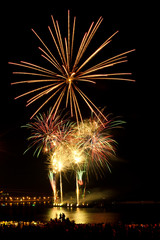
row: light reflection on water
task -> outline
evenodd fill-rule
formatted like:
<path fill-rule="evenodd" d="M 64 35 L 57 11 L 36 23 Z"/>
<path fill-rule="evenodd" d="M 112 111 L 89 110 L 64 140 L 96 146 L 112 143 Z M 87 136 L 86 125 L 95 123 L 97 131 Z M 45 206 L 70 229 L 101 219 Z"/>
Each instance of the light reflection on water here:
<path fill-rule="evenodd" d="M 51 217 L 52 219 L 56 218 L 56 214 L 58 219 L 60 214 L 60 213 L 64 213 L 67 219 L 67 216 L 71 221 L 73 220 L 77 223 L 117 223 L 120 219 L 120 214 L 116 212 L 108 212 L 104 209 L 101 209 L 101 212 L 99 209 L 93 208 L 69 208 L 56 207 L 52 208 L 49 208 L 47 212 L 46 213 L 46 219 L 44 220 L 49 220 Z"/>
<path fill-rule="evenodd" d="M 114 207 L 114 209 L 111 208 L 111 210 L 103 208 L 75 208 L 55 207 L 40 205 L 32 205 L 27 206 L 21 205 L 17 206 L 17 205 L 10 206 L 10 205 L 0 206 L 0 221 L 48 221 L 55 218 L 59 218 L 60 213 L 64 213 L 66 217 L 72 221 L 73 219 L 77 223 L 112 223 L 112 224 L 120 222 L 127 223 L 156 223 L 160 223 L 160 204 L 140 204 L 138 205 L 133 205 L 129 206 L 127 205 Z"/>

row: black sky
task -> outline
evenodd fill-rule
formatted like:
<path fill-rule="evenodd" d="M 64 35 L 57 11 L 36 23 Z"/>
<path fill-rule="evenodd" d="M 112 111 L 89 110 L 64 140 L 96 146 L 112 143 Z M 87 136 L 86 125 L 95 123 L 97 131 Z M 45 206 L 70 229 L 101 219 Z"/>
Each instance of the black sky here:
<path fill-rule="evenodd" d="M 14 101 L 14 97 L 20 92 L 19 86 L 11 87 L 10 83 L 16 79 L 12 74 L 14 68 L 8 65 L 8 61 L 16 62 L 22 60 L 34 62 L 41 61 L 38 47 L 41 45 L 32 32 L 31 28 L 35 29 L 43 39 L 47 39 L 49 37 L 47 25 L 51 25 L 51 20 L 50 15 L 53 14 L 63 28 L 62 33 L 66 31 L 67 23 L 67 10 L 71 9 L 71 18 L 77 15 L 77 43 L 94 19 L 95 23 L 101 15 L 104 19 L 94 38 L 91 47 L 88 51 L 97 46 L 117 30 L 120 31 L 110 44 L 105 48 L 104 52 L 96 57 L 97 61 L 109 56 L 125 51 L 136 48 L 136 52 L 131 53 L 128 57 L 129 61 L 123 69 L 134 74 L 132 76 L 136 83 L 120 82 L 105 82 L 97 84 L 96 87 L 86 89 L 87 95 L 100 107 L 107 106 L 107 112 L 112 112 L 114 116 L 119 116 L 126 121 L 125 128 L 114 134 L 119 144 L 117 153 L 119 161 L 113 163 L 112 170 L 112 174 L 107 173 L 105 178 L 98 181 L 91 180 L 90 187 L 100 187 L 118 190 L 121 198 L 145 200 L 148 199 L 159 200 L 158 186 L 160 181 L 158 167 L 158 159 L 153 156 L 153 148 L 151 123 L 150 116 L 152 112 L 148 94 L 147 83 L 149 76 L 145 74 L 144 67 L 142 63 L 146 63 L 148 55 L 146 54 L 147 38 L 149 29 L 148 20 L 148 6 L 141 6 L 135 1 L 128 1 L 127 5 L 124 1 L 95 1 L 76 1 L 72 4 L 68 1 L 63 2 L 53 1 L 40 1 L 38 4 L 36 1 L 21 3 L 15 1 L 4 5 L 1 24 L 1 63 L 0 110 L 1 108 L 0 129 L 0 188 L 7 191 L 47 193 L 52 192 L 50 188 L 43 156 L 38 159 L 33 157 L 31 152 L 24 156 L 23 153 L 27 146 L 27 132 L 19 127 L 27 123 L 36 105 L 34 107 L 26 108 L 24 99 Z M 68 189 L 71 187 L 71 183 L 65 183 Z M 119 72 L 122 68 L 119 64 Z M 42 58 L 42 64 L 45 62 Z"/>

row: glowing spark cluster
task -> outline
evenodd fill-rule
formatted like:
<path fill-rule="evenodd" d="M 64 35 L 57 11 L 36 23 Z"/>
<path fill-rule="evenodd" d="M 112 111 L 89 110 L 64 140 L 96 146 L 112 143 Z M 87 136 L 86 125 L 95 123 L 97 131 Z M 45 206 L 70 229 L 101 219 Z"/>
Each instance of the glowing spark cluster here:
<path fill-rule="evenodd" d="M 63 171 L 61 172 L 65 172 L 65 171 L 70 169 L 71 162 L 70 161 L 70 152 L 68 146 L 69 145 L 63 142 L 62 142 L 55 148 L 54 152 L 50 152 L 49 157 L 49 168 L 53 170 L 54 173 L 57 173 Z"/>
<path fill-rule="evenodd" d="M 31 136 L 27 139 L 31 142 L 28 149 L 34 146 L 36 147 L 35 153 L 40 153 L 44 148 L 44 152 L 48 154 L 48 160 L 47 160 L 49 168 L 55 173 L 62 171 L 62 173 L 75 168 L 78 170 L 87 172 L 91 169 L 96 175 L 103 172 L 104 167 L 107 166 L 110 170 L 109 163 L 109 159 L 112 158 L 115 153 L 115 143 L 116 143 L 111 134 L 111 130 L 116 127 L 120 126 L 123 122 L 119 120 L 109 120 L 104 122 L 102 117 L 99 116 L 100 120 L 98 120 L 95 116 L 85 120 L 78 125 L 76 125 L 66 119 L 62 120 L 59 115 L 55 118 L 53 118 L 53 113 L 51 116 L 49 110 L 47 115 L 36 115 L 33 121 L 25 126 L 30 130 Z M 105 117 L 109 119 L 109 115 Z M 60 121 L 57 119 L 61 119 Z"/>
<path fill-rule="evenodd" d="M 95 115 L 99 114 L 105 117 L 92 101 L 88 98 L 84 92 L 79 88 L 78 83 L 83 82 L 87 82 L 93 84 L 95 84 L 97 80 L 112 80 L 135 81 L 125 76 L 132 74 L 130 73 L 117 72 L 115 73 L 103 73 L 100 71 L 127 61 L 126 57 L 128 53 L 134 51 L 134 49 L 129 51 L 124 52 L 100 62 L 87 69 L 85 67 L 101 50 L 111 42 L 113 37 L 119 32 L 117 31 L 109 37 L 89 56 L 83 61 L 84 54 L 103 20 L 101 16 L 96 23 L 92 22 L 88 30 L 84 35 L 78 49 L 76 54 L 73 54 L 74 52 L 76 21 L 76 17 L 74 17 L 73 24 L 71 27 L 70 15 L 70 11 L 68 11 L 68 36 L 63 39 L 58 21 L 51 16 L 53 26 L 53 30 L 49 25 L 48 27 L 49 31 L 59 57 L 59 59 L 55 57 L 55 55 L 37 33 L 32 29 L 33 32 L 42 44 L 42 47 L 39 47 L 42 57 L 52 66 L 51 70 L 32 63 L 24 61 L 20 61 L 20 63 L 9 62 L 9 63 L 26 69 L 28 71 L 22 71 L 14 72 L 14 74 L 23 75 L 30 79 L 11 83 L 14 84 L 37 84 L 37 87 L 18 96 L 15 99 L 29 95 L 33 95 L 27 102 L 26 107 L 43 97 L 44 101 L 34 113 L 31 118 L 54 97 L 54 103 L 50 112 L 55 112 L 55 116 L 62 102 L 63 98 L 65 98 L 66 109 L 70 104 L 70 110 L 71 116 L 75 115 L 78 123 L 79 119 L 82 121 L 82 116 L 76 93 L 80 95 L 89 108 Z"/>

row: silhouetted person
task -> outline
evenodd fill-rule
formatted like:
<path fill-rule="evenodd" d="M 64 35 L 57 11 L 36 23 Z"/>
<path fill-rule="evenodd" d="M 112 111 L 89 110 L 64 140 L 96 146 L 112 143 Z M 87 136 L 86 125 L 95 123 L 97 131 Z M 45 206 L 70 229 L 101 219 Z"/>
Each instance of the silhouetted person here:
<path fill-rule="evenodd" d="M 65 221 L 65 214 L 63 212 L 62 217 L 62 221 Z"/>

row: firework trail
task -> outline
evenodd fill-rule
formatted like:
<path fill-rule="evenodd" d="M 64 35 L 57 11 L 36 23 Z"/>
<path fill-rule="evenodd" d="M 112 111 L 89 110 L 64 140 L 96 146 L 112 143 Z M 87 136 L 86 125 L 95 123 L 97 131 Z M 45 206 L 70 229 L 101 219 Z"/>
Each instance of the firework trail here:
<path fill-rule="evenodd" d="M 71 155 L 72 161 L 72 165 L 75 172 L 76 180 L 76 194 L 77 206 L 79 205 L 80 201 L 80 192 L 79 185 L 82 185 L 82 176 L 85 171 L 80 170 L 83 168 L 84 168 L 84 164 L 86 160 L 85 161 L 85 156 L 83 150 L 84 149 L 78 146 L 77 141 L 75 141 L 72 137 L 72 142 L 73 140 L 74 145 L 72 144 L 70 148 L 71 152 L 70 157 Z"/>
<path fill-rule="evenodd" d="M 133 81 L 133 80 L 127 77 L 132 73 L 115 72 L 117 73 L 109 73 L 107 69 L 116 65 L 127 62 L 127 54 L 135 50 L 133 49 L 116 55 L 110 58 L 108 58 L 87 69 L 85 68 L 90 61 L 106 46 L 111 42 L 113 37 L 119 32 L 117 31 L 114 33 L 95 49 L 92 54 L 82 61 L 84 54 L 93 38 L 102 22 L 104 18 L 100 17 L 96 23 L 92 22 L 88 30 L 84 35 L 75 56 L 74 51 L 75 36 L 76 22 L 76 17 L 74 17 L 73 24 L 71 26 L 70 15 L 70 11 L 68 11 L 68 36 L 63 39 L 58 21 L 51 16 L 53 25 L 53 29 L 49 26 L 48 28 L 56 50 L 60 58 L 56 58 L 52 51 L 48 47 L 38 34 L 32 29 L 33 32 L 40 41 L 42 45 L 39 49 L 43 58 L 50 64 L 52 68 L 48 69 L 32 63 L 24 61 L 20 61 L 19 63 L 9 62 L 9 63 L 25 69 L 27 71 L 21 71 L 13 72 L 14 74 L 23 75 L 28 79 L 15 82 L 11 84 L 33 84 L 38 86 L 16 97 L 15 99 L 29 95 L 32 95 L 27 101 L 26 107 L 43 97 L 43 102 L 30 118 L 33 118 L 41 108 L 45 106 L 50 100 L 53 100 L 53 104 L 51 112 L 55 111 L 55 117 L 64 97 L 66 109 L 70 104 L 70 110 L 71 116 L 75 115 L 78 123 L 80 119 L 82 122 L 82 116 L 77 97 L 77 93 L 79 94 L 91 111 L 98 117 L 99 114 L 105 118 L 103 114 L 96 106 L 78 86 L 79 82 L 95 84 L 99 80 Z M 100 71 L 106 69 L 106 73 Z"/>
<path fill-rule="evenodd" d="M 83 174 L 87 171 L 83 170 L 77 170 L 76 175 L 76 188 L 77 202 L 77 207 L 79 205 L 80 201 L 80 190 L 79 186 L 83 186 Z M 84 188 L 84 193 L 85 191 L 85 186 Z"/>
<path fill-rule="evenodd" d="M 57 197 L 56 182 L 56 176 L 57 175 L 53 174 L 52 170 L 49 170 L 48 176 L 49 178 L 52 189 L 54 196 L 54 205 L 57 201 Z"/>

